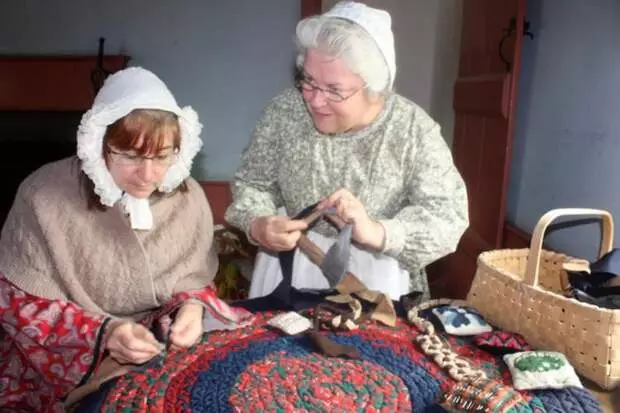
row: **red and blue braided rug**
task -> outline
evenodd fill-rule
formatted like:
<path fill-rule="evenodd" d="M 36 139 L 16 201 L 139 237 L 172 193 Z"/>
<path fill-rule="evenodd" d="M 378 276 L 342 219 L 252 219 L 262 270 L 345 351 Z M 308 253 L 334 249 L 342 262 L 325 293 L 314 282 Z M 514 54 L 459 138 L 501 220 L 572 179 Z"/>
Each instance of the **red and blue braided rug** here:
<path fill-rule="evenodd" d="M 243 329 L 206 334 L 200 343 L 187 350 L 169 352 L 162 366 L 126 375 L 116 381 L 99 406 L 102 412 L 376 412 L 443 412 L 436 402 L 455 383 L 436 364 L 422 353 L 413 340 L 418 331 L 401 319 L 394 328 L 370 322 L 351 332 L 325 332 L 334 342 L 356 346 L 361 357 L 355 359 L 328 357 L 317 352 L 312 342 L 305 336 L 285 336 L 265 326 L 265 321 L 275 313 L 259 313 L 254 324 Z M 568 405 L 573 412 L 598 412 L 597 403 L 585 389 L 564 389 L 524 394 L 529 402 L 528 412 L 563 412 Z M 476 347 L 465 339 L 446 336 L 454 350 L 492 377 L 511 385 L 510 374 L 499 358 Z"/>

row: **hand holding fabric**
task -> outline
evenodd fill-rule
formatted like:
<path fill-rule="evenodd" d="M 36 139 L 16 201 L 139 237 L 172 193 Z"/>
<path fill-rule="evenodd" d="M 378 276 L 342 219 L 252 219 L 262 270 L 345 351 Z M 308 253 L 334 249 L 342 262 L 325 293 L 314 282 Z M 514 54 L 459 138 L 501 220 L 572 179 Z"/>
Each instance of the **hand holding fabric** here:
<path fill-rule="evenodd" d="M 353 224 L 353 230 L 352 239 L 360 244 L 376 250 L 382 250 L 385 238 L 385 231 L 382 225 L 378 222 L 373 220 L 369 217 L 363 204 L 348 190 L 343 188 L 338 190 L 328 197 L 319 202 L 317 209 L 335 208 L 336 214 L 328 216 L 333 222 L 341 228 L 346 224 Z"/>
<path fill-rule="evenodd" d="M 122 364 L 141 364 L 148 361 L 160 353 L 163 349 L 163 345 L 157 341 L 152 333 L 145 326 L 132 322 L 122 322 L 113 326 L 106 343 L 106 347 L 109 351 L 112 358 Z"/>
<path fill-rule="evenodd" d="M 204 309 L 202 305 L 194 302 L 184 304 L 179 310 L 171 327 L 170 334 L 170 341 L 172 345 L 180 347 L 189 347 L 196 343 L 203 333 L 203 315 Z"/>
<path fill-rule="evenodd" d="M 305 230 L 308 226 L 305 222 L 298 220 L 293 220 L 285 216 L 256 217 L 252 222 L 250 229 L 250 234 L 252 238 L 262 246 L 276 252 L 283 251 L 287 251 L 293 249 L 296 245 L 301 235 L 301 231 Z"/>

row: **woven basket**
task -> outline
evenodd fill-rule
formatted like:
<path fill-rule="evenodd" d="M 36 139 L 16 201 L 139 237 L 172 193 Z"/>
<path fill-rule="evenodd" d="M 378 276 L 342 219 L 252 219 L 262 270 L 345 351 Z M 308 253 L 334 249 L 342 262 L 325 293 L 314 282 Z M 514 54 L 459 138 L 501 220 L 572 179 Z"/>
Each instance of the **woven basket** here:
<path fill-rule="evenodd" d="M 579 373 L 605 389 L 612 389 L 620 383 L 620 310 L 609 310 L 568 298 L 563 294 L 569 284 L 562 264 L 577 258 L 542 249 L 542 241 L 549 224 L 559 217 L 594 216 L 602 218 L 603 228 L 601 241 L 600 256 L 610 251 L 613 245 L 613 219 L 608 212 L 600 210 L 571 208 L 551 210 L 542 217 L 535 227 L 529 249 L 508 249 L 485 252 L 479 255 L 477 271 L 467 299 L 490 323 L 502 329 L 520 333 L 536 348 L 563 352 Z"/>

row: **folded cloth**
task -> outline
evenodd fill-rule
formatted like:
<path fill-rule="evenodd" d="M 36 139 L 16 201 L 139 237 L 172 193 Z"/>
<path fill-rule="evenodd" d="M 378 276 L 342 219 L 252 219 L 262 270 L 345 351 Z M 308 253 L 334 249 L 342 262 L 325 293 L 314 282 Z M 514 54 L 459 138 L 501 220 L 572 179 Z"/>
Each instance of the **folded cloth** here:
<path fill-rule="evenodd" d="M 567 273 L 570 286 L 570 295 L 577 300 L 598 306 L 603 308 L 616 309 L 620 308 L 620 287 L 618 284 L 620 281 L 620 249 L 614 249 L 594 262 L 590 263 L 589 268 L 581 268 L 568 265 L 564 267 Z"/>
<path fill-rule="evenodd" d="M 594 305 L 602 308 L 613 309 L 620 309 L 620 292 L 616 292 L 608 291 L 609 295 L 605 295 L 604 291 L 597 290 L 593 292 L 602 295 L 598 296 L 594 296 L 574 287 L 571 291 L 571 296 L 579 301 Z M 614 287 L 614 291 L 618 288 Z"/>
<path fill-rule="evenodd" d="M 386 294 L 376 291 L 367 290 L 367 287 L 352 274 L 347 272 L 340 283 L 336 286 L 336 290 L 341 294 L 326 297 L 327 301 L 342 302 L 355 302 L 348 297 L 356 297 L 373 305 L 374 309 L 370 310 L 370 318 L 389 326 L 395 326 L 397 315 L 392 300 Z"/>

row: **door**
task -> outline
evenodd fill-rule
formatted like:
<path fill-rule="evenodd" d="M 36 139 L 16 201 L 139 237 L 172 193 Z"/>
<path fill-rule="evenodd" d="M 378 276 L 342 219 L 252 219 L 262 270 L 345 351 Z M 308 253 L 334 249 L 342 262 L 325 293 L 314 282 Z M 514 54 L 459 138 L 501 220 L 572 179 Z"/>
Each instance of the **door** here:
<path fill-rule="evenodd" d="M 470 214 L 470 226 L 463 236 L 456 252 L 430 265 L 427 270 L 433 296 L 462 298 L 467 294 L 476 269 L 476 259 L 480 252 L 501 247 L 502 235 L 505 217 L 505 206 L 514 127 L 517 85 L 524 22 L 525 0 L 464 0 L 463 5 L 463 15 L 458 77 L 454 86 L 453 105 L 455 116 L 453 151 L 456 166 L 464 177 L 468 190 Z"/>
<path fill-rule="evenodd" d="M 303 18 L 318 14 L 320 14 L 322 10 L 322 0 L 301 0 L 301 17 Z"/>

